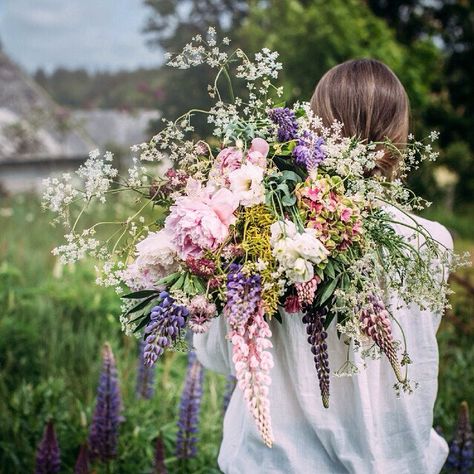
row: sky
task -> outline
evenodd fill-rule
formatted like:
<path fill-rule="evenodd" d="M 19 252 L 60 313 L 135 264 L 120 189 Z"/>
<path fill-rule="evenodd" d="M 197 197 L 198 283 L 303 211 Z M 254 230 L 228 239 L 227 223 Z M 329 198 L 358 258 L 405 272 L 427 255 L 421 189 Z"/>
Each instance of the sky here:
<path fill-rule="evenodd" d="M 21 66 L 32 73 L 41 67 L 49 72 L 59 66 L 70 68 L 84 67 L 89 70 L 106 70 L 133 69 L 140 66 L 152 67 L 161 63 L 162 55 L 159 50 L 151 50 L 145 43 L 145 35 L 141 33 L 149 11 L 143 4 L 143 0 L 0 0 L 0 37 L 5 51 Z"/>

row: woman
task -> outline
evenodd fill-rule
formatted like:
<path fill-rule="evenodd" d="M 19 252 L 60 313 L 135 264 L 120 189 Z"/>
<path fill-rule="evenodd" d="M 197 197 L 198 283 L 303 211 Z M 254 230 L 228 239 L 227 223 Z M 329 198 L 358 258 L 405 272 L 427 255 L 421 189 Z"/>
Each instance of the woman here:
<path fill-rule="evenodd" d="M 359 374 L 349 377 L 331 377 L 331 404 L 327 410 L 322 406 L 311 353 L 308 346 L 301 315 L 285 315 L 281 325 L 274 318 L 271 323 L 274 365 L 269 396 L 275 441 L 271 450 L 263 444 L 240 390 L 235 389 L 224 419 L 224 434 L 218 460 L 220 468 L 227 474 L 301 473 L 420 474 L 439 473 L 447 456 L 447 444 L 432 428 L 433 407 L 437 393 L 438 350 L 435 336 L 441 316 L 413 306 L 396 309 L 398 303 L 391 300 L 392 308 L 405 330 L 410 358 L 410 378 L 420 386 L 411 394 L 402 393 L 400 397 L 391 388 L 396 381 L 387 359 L 368 360 L 366 369 L 357 352 L 354 361 L 361 369 Z M 407 143 L 409 108 L 407 95 L 399 80 L 389 68 L 378 61 L 364 59 L 345 62 L 329 70 L 317 86 L 311 101 L 312 109 L 328 125 L 337 120 L 344 124 L 344 134 L 372 141 L 382 141 L 387 137 L 394 143 Z M 214 319 L 208 333 L 195 336 L 194 343 L 199 360 L 208 368 L 225 374 L 234 373 L 231 344 L 224 338 L 229 329 L 224 318 Z M 338 339 L 333 321 L 328 330 L 329 358 L 333 372 L 345 362 L 347 347 Z M 440 224 L 416 217 L 417 221 L 442 244 L 452 250 L 452 240 L 446 229 Z M 379 161 L 374 172 L 391 179 L 396 175 L 398 166 L 397 157 L 387 152 Z M 395 230 L 408 237 L 409 229 L 400 224 Z M 400 211 L 396 216 L 398 221 L 408 220 Z M 395 331 L 396 340 L 401 335 Z"/>

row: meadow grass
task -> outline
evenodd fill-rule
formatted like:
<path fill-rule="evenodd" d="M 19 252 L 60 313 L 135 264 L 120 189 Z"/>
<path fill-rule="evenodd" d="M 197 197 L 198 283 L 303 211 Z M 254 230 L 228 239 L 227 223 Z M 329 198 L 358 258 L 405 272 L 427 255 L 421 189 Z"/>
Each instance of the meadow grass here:
<path fill-rule="evenodd" d="M 137 400 L 134 395 L 137 366 L 137 340 L 122 334 L 118 318 L 120 304 L 114 290 L 95 287 L 95 275 L 90 262 L 71 267 L 60 267 L 50 251 L 62 238 L 63 229 L 50 226 L 48 215 L 41 212 L 37 200 L 28 196 L 0 200 L 0 467 L 1 472 L 18 473 L 33 472 L 35 450 L 45 423 L 51 417 L 54 421 L 62 453 L 63 472 L 71 472 L 80 446 L 87 438 L 101 363 L 100 355 L 103 342 L 109 341 L 116 356 L 125 408 L 120 434 L 119 458 L 113 463 L 113 473 L 150 473 L 153 457 L 153 441 L 161 432 L 165 443 L 167 464 L 171 472 L 218 473 L 216 461 L 222 430 L 222 401 L 225 377 L 206 371 L 197 458 L 183 467 L 174 457 L 177 413 L 186 367 L 186 354 L 169 352 L 158 364 L 155 397 L 151 400 Z M 444 320 L 438 335 L 440 346 L 440 372 L 439 395 L 435 411 L 435 421 L 449 438 L 456 418 L 458 405 L 463 399 L 474 402 L 474 354 L 472 314 L 473 298 L 458 285 L 459 294 L 453 300 L 453 310 Z M 463 223 L 458 223 L 464 230 L 456 246 L 471 250 L 474 246 Z M 106 472 L 99 465 L 97 472 Z"/>

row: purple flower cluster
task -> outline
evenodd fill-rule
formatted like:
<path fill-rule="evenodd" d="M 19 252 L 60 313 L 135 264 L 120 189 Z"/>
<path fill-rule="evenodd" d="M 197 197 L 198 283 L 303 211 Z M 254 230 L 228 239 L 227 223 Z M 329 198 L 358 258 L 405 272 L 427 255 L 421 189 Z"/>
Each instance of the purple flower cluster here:
<path fill-rule="evenodd" d="M 203 378 L 204 373 L 203 368 L 199 361 L 197 360 L 195 352 L 190 352 L 188 356 L 188 365 L 185 383 L 181 398 L 178 425 L 178 430 L 176 448 L 176 456 L 180 459 L 188 459 L 195 456 L 196 452 L 196 444 L 197 440 L 196 435 L 198 429 L 199 415 L 201 402 Z"/>
<path fill-rule="evenodd" d="M 309 171 L 316 169 L 319 164 L 325 159 L 325 154 L 321 147 L 325 144 L 323 138 L 318 136 L 310 131 L 304 131 L 303 135 L 298 138 L 297 145 L 293 151 L 293 156 L 295 159 L 296 164 L 303 166 Z"/>
<path fill-rule="evenodd" d="M 252 316 L 257 313 L 261 299 L 261 279 L 260 275 L 256 274 L 249 276 L 245 276 L 242 271 L 242 267 L 237 264 L 231 264 L 227 278 L 227 301 L 224 309 L 224 313 L 227 317 L 229 322 L 232 327 L 242 327 L 248 320 Z"/>
<path fill-rule="evenodd" d="M 60 451 L 52 421 L 49 421 L 46 426 L 44 432 L 43 437 L 38 447 L 36 455 L 36 459 L 35 474 L 54 474 L 60 472 Z"/>
<path fill-rule="evenodd" d="M 95 409 L 89 435 L 89 446 L 92 459 L 98 458 L 102 461 L 106 462 L 116 457 L 117 453 L 118 435 L 119 425 L 122 420 L 121 414 L 122 404 L 115 360 L 110 346 L 106 343 L 103 350 L 103 364 L 100 376 Z"/>
<path fill-rule="evenodd" d="M 297 138 L 297 134 L 298 126 L 296 118 L 294 111 L 288 108 L 276 108 L 269 111 L 268 115 L 272 122 L 278 125 L 278 142 L 286 142 Z"/>
<path fill-rule="evenodd" d="M 149 366 L 145 364 L 144 355 L 145 344 L 144 341 L 140 341 L 139 346 L 139 350 L 138 371 L 136 387 L 136 394 L 137 398 L 148 399 L 152 399 L 154 392 L 155 372 L 155 368 Z"/>
<path fill-rule="evenodd" d="M 458 422 L 453 440 L 450 445 L 449 453 L 446 465 L 449 468 L 454 472 L 462 474 L 467 474 L 472 472 L 474 467 L 474 452 L 472 427 L 469 418 L 469 410 L 467 402 L 465 401 L 461 403 Z"/>
<path fill-rule="evenodd" d="M 153 467 L 152 474 L 169 474 L 165 464 L 165 449 L 163 440 L 161 435 L 159 435 L 156 440 L 154 458 L 154 463 Z"/>
<path fill-rule="evenodd" d="M 330 373 L 327 348 L 328 348 L 326 341 L 327 337 L 327 333 L 324 328 L 327 310 L 323 309 L 318 309 L 313 306 L 307 306 L 302 320 L 306 327 L 306 331 L 308 336 L 307 340 L 311 346 L 311 351 L 314 357 L 315 368 L 317 372 L 322 399 L 324 407 L 328 409 L 329 403 L 329 387 L 330 383 L 329 374 Z"/>
<path fill-rule="evenodd" d="M 86 444 L 82 444 L 84 445 L 81 445 L 80 450 L 74 469 L 74 474 L 88 474 L 90 473 L 89 462 L 89 458 L 88 449 Z"/>
<path fill-rule="evenodd" d="M 187 308 L 176 304 L 174 299 L 164 290 L 159 296 L 162 301 L 151 310 L 151 319 L 145 329 L 147 336 L 145 340 L 146 344 L 144 350 L 144 363 L 148 366 L 152 366 L 163 353 L 165 349 L 178 339 L 181 331 L 185 326 L 189 312 Z"/>

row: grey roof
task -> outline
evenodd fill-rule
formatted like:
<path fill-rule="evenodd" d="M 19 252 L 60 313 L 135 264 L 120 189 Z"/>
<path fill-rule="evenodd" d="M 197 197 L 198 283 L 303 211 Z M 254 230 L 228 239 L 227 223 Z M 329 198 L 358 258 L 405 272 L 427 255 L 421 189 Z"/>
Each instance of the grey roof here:
<path fill-rule="evenodd" d="M 96 147 L 94 142 L 81 127 L 69 120 L 67 113 L 56 104 L 44 90 L 7 57 L 5 53 L 0 50 L 0 162 L 32 161 L 49 159 L 86 157 L 89 150 Z"/>

